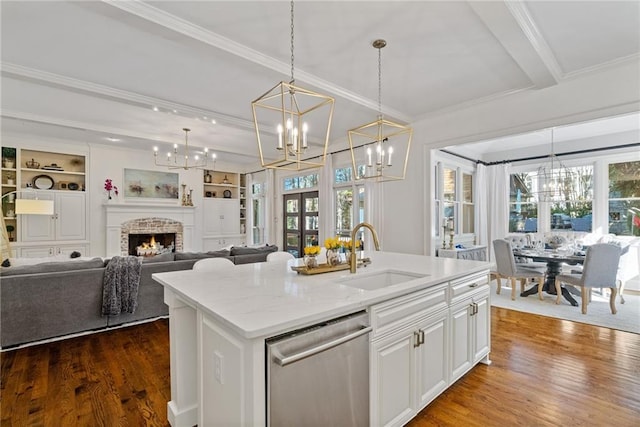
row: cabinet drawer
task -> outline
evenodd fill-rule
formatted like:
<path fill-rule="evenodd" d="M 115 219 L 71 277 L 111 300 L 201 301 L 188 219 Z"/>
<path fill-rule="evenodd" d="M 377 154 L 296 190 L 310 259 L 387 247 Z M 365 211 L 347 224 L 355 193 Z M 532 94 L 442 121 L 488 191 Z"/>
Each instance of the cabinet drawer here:
<path fill-rule="evenodd" d="M 423 290 L 376 305 L 371 307 L 371 321 L 374 337 L 382 335 L 390 331 L 403 327 L 405 323 L 414 321 L 418 317 L 423 316 L 429 312 L 438 310 L 446 307 L 446 294 L 448 283 L 443 283 Z"/>
<path fill-rule="evenodd" d="M 451 295 L 450 293 L 451 303 L 455 303 L 468 293 L 479 289 L 483 286 L 488 286 L 488 271 L 463 278 L 451 282 Z"/>

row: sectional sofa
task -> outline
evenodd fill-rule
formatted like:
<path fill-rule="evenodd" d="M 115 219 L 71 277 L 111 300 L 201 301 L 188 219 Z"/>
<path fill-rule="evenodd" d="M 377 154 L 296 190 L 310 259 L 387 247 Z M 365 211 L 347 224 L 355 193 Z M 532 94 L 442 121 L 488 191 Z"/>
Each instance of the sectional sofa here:
<path fill-rule="evenodd" d="M 171 253 L 143 259 L 137 301 L 137 307 L 134 313 L 125 313 L 115 316 L 101 316 L 104 274 L 109 259 L 95 258 L 85 258 L 10 267 L 3 267 L 0 272 L 0 348 L 5 349 L 23 344 L 85 332 L 99 330 L 168 315 L 168 308 L 164 302 L 164 288 L 150 277 L 153 273 L 184 270 L 189 270 L 197 260 L 210 257 L 225 257 L 237 264 L 264 262 L 268 254 L 278 250 L 277 246 L 267 245 L 259 248 L 243 247 L 233 247 L 229 250 L 201 253 Z"/>

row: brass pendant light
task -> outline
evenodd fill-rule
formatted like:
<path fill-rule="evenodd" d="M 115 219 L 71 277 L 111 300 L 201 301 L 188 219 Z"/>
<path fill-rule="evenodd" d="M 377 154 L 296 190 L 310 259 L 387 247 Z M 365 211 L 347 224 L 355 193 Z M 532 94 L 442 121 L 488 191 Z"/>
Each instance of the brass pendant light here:
<path fill-rule="evenodd" d="M 251 103 L 261 164 L 264 168 L 293 170 L 301 170 L 323 166 L 326 158 L 335 98 L 296 86 L 294 76 L 294 4 L 291 0 L 291 79 L 289 83 L 282 81 Z"/>
<path fill-rule="evenodd" d="M 405 179 L 406 171 L 413 132 L 412 128 L 384 118 L 382 113 L 381 94 L 382 79 L 381 66 L 381 49 L 387 45 L 385 40 L 377 39 L 371 45 L 378 50 L 378 118 L 374 121 L 348 131 L 348 136 L 353 168 L 356 179 L 373 179 L 380 182 Z"/>

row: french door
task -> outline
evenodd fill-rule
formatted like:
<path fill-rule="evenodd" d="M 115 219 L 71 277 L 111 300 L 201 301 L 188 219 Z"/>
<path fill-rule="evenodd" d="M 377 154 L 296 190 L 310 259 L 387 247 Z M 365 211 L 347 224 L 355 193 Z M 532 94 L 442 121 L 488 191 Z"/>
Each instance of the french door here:
<path fill-rule="evenodd" d="M 284 246 L 284 250 L 292 254 L 297 258 L 303 256 L 303 247 L 311 245 L 318 245 L 319 203 L 319 195 L 318 191 L 313 191 L 304 193 L 288 194 L 283 196 L 283 207 L 284 217 L 283 228 L 284 234 L 283 238 Z"/>

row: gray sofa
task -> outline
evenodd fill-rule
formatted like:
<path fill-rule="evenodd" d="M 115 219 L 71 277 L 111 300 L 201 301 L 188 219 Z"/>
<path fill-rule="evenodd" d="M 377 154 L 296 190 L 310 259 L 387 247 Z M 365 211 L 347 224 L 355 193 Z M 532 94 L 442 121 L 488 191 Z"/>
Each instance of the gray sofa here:
<path fill-rule="evenodd" d="M 135 313 L 125 313 L 115 316 L 102 316 L 101 312 L 105 267 L 109 261 L 98 258 L 36 264 L 4 268 L 0 269 L 0 347 L 4 349 L 22 344 L 83 332 L 101 329 L 168 315 L 168 308 L 164 302 L 164 288 L 150 277 L 155 273 L 184 270 L 189 270 L 198 259 L 223 256 L 238 264 L 266 261 L 267 254 L 277 250 L 277 246 L 266 246 L 259 248 L 234 247 L 229 251 L 221 251 L 202 253 L 177 253 L 165 254 L 143 260 Z"/>

